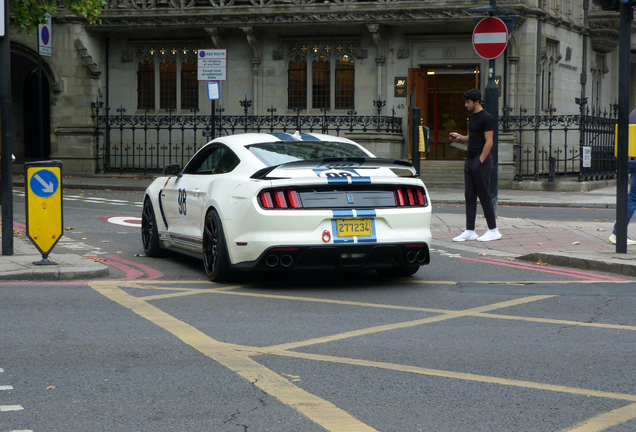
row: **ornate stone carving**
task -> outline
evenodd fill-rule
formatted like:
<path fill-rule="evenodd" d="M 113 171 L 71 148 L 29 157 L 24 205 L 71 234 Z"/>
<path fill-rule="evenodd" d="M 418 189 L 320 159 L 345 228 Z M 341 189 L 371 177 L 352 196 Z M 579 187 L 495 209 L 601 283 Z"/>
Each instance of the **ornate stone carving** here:
<path fill-rule="evenodd" d="M 240 14 L 230 8 L 234 0 L 209 0 L 210 6 L 205 7 L 203 2 L 198 0 L 186 10 L 197 13 L 190 14 L 167 14 L 163 16 L 144 16 L 142 9 L 162 9 L 173 8 L 170 0 L 113 0 L 108 8 L 99 16 L 102 21 L 100 28 L 115 26 L 124 26 L 152 27 L 168 25 L 175 26 L 211 25 L 218 26 L 238 26 L 342 22 L 370 24 L 397 21 L 424 22 L 431 20 L 446 22 L 452 22 L 458 19 L 472 18 L 474 16 L 463 10 L 451 10 L 441 7 L 437 9 L 426 9 L 410 5 L 398 8 L 388 8 L 382 4 L 391 3 L 398 3 L 403 0 L 378 0 L 374 2 L 365 2 L 364 11 L 356 6 L 346 8 L 327 7 L 317 12 L 316 4 L 307 8 L 306 12 L 296 10 L 312 4 L 307 0 L 295 0 L 295 4 L 289 0 L 285 2 L 281 0 L 271 3 L 267 0 L 254 0 L 262 11 L 258 14 L 249 9 Z M 184 0 L 186 7 L 191 0 Z M 332 3 L 336 0 L 328 0 Z"/>
<path fill-rule="evenodd" d="M 174 8 L 185 9 L 193 7 L 195 4 L 195 0 L 170 0 L 170 3 Z"/>
<path fill-rule="evenodd" d="M 262 59 L 261 52 L 262 52 L 261 48 L 261 44 L 257 37 L 256 33 L 252 27 L 241 27 L 241 29 L 246 36 L 249 44 L 252 49 L 252 59 L 254 64 L 254 60 L 258 60 L 260 64 L 261 57 Z"/>
<path fill-rule="evenodd" d="M 219 31 L 218 27 L 206 27 L 205 30 L 210 36 L 212 41 L 212 43 L 215 49 L 219 49 L 223 48 L 224 44 Z"/>
<path fill-rule="evenodd" d="M 356 48 L 353 52 L 354 57 L 358 59 L 363 59 L 368 57 L 368 50 L 363 48 Z"/>
<path fill-rule="evenodd" d="M 397 58 L 400 59 L 405 59 L 410 57 L 410 49 L 407 47 L 399 47 L 397 50 Z"/>
<path fill-rule="evenodd" d="M 76 48 L 79 52 L 84 64 L 89 70 L 91 78 L 96 79 L 101 75 L 101 72 L 97 66 L 91 55 L 88 54 L 88 50 L 83 44 L 80 39 L 76 39 L 74 44 Z"/>
<path fill-rule="evenodd" d="M 231 6 L 234 4 L 234 0 L 210 0 L 211 5 L 214 7 L 226 7 Z"/>
<path fill-rule="evenodd" d="M 378 24 L 370 24 L 366 26 L 372 35 L 374 42 L 376 46 L 377 52 L 376 60 L 383 62 L 386 58 L 385 50 L 386 44 L 385 38 L 383 34 L 382 27 Z M 356 57 L 361 58 L 357 56 L 357 54 Z"/>
<path fill-rule="evenodd" d="M 63 86 L 62 82 L 56 81 L 51 84 L 51 91 L 54 93 L 58 94 L 63 92 Z"/>
<path fill-rule="evenodd" d="M 608 53 L 614 50 L 615 47 L 618 46 L 619 40 L 618 18 L 615 13 L 607 12 L 596 12 L 589 15 L 591 45 L 594 51 L 601 53 Z"/>
<path fill-rule="evenodd" d="M 284 60 L 285 56 L 285 50 L 279 49 L 275 50 L 273 50 L 272 55 L 273 60 Z"/>
<path fill-rule="evenodd" d="M 456 51 L 454 47 L 444 47 L 442 53 L 443 51 L 443 57 L 446 59 L 452 59 L 455 57 L 456 53 Z"/>

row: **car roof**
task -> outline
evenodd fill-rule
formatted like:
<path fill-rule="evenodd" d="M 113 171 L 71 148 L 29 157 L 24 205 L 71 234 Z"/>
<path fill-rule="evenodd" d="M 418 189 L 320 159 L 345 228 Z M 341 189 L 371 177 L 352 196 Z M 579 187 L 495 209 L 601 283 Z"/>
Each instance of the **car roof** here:
<path fill-rule="evenodd" d="M 246 146 L 260 143 L 283 142 L 318 142 L 322 141 L 339 142 L 355 145 L 363 149 L 368 155 L 373 156 L 368 150 L 351 140 L 346 138 L 324 134 L 312 133 L 304 133 L 297 132 L 293 133 L 248 133 L 231 135 L 218 138 L 211 142 L 220 142 L 232 146 Z"/>

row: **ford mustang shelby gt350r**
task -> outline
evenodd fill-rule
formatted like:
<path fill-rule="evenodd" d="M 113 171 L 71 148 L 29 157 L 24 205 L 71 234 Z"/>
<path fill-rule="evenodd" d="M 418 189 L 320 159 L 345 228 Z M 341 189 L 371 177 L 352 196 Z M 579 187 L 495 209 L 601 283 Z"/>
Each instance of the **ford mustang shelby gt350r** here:
<path fill-rule="evenodd" d="M 165 166 L 164 176 L 154 180 L 145 193 L 142 217 L 142 240 L 146 256 L 158 256 L 164 248 L 203 258 L 205 272 L 211 281 L 225 281 L 239 270 L 371 269 L 385 275 L 410 276 L 429 261 L 431 207 L 426 188 L 409 162 L 374 157 L 368 150 L 348 139 L 320 134 L 294 133 L 251 133 L 220 137 L 204 145 L 182 169 L 176 164 Z"/>

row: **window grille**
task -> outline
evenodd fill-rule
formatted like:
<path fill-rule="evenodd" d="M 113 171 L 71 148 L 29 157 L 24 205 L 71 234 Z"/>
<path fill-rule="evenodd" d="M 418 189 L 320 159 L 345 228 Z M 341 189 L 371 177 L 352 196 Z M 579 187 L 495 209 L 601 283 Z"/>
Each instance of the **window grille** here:
<path fill-rule="evenodd" d="M 356 43 L 350 40 L 338 41 L 323 40 L 314 42 L 307 41 L 290 43 L 287 48 L 288 94 L 288 109 L 300 109 L 331 110 L 335 109 L 350 110 L 354 108 L 355 98 L 355 61 Z"/>
<path fill-rule="evenodd" d="M 335 71 L 336 75 L 335 84 L 335 109 L 354 109 L 354 74 L 355 70 L 354 65 L 354 61 L 345 54 L 341 60 L 336 62 L 336 67 Z"/>
<path fill-rule="evenodd" d="M 331 64 L 322 56 L 312 63 L 312 108 L 317 109 L 330 108 L 330 100 Z"/>
<path fill-rule="evenodd" d="M 299 108 L 306 109 L 307 105 L 307 63 L 298 56 L 289 62 L 288 71 L 288 109 L 297 109 Z"/>
<path fill-rule="evenodd" d="M 137 75 L 137 92 L 138 99 L 137 103 L 138 109 L 155 109 L 155 91 L 154 87 L 155 79 L 155 66 L 153 61 L 146 57 L 138 66 Z"/>
<path fill-rule="evenodd" d="M 176 62 L 171 58 L 167 58 L 160 66 L 160 109 L 176 109 L 176 75 Z"/>
<path fill-rule="evenodd" d="M 175 110 L 190 110 L 198 108 L 199 102 L 199 84 L 197 74 L 197 47 L 193 44 L 171 46 L 148 44 L 138 45 L 135 50 L 137 58 L 137 90 L 138 96 L 137 109 L 144 110 L 168 109 Z M 160 106 L 155 106 L 158 99 Z"/>
<path fill-rule="evenodd" d="M 198 87 L 197 66 L 197 62 L 191 57 L 182 63 L 181 72 L 181 109 L 194 109 L 198 108 Z"/>

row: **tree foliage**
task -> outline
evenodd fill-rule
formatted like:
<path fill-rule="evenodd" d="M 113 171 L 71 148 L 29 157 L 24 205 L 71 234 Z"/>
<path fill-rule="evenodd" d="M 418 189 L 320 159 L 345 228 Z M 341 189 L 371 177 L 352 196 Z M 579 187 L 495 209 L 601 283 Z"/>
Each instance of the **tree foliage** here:
<path fill-rule="evenodd" d="M 107 3 L 107 0 L 65 0 L 61 1 L 55 0 L 9 0 L 9 11 L 14 24 L 16 25 L 20 32 L 25 31 L 30 34 L 36 29 L 39 24 L 45 23 L 45 14 L 47 13 L 53 16 L 57 11 L 58 3 L 62 3 L 65 9 L 71 13 L 78 16 L 82 16 L 92 23 L 99 22 L 98 16 L 101 12 L 101 7 Z"/>

